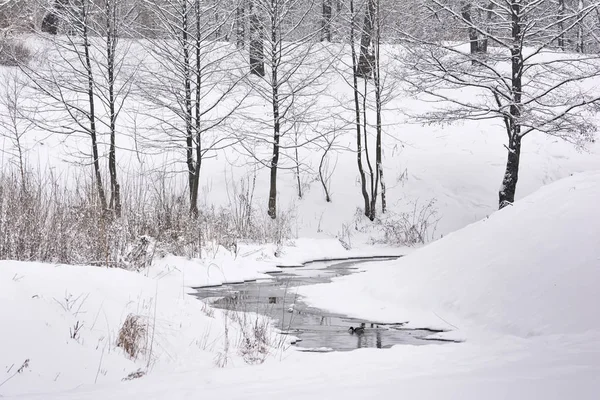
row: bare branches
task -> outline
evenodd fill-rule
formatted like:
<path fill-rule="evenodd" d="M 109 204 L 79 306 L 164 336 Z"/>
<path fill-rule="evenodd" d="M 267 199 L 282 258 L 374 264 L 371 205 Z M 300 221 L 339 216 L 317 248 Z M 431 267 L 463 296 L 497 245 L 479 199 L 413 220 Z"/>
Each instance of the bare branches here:
<path fill-rule="evenodd" d="M 594 80 L 600 78 L 600 58 L 595 55 L 583 55 L 560 53 L 553 50 L 554 43 L 582 24 L 591 14 L 600 8 L 600 2 L 589 2 L 575 10 L 559 8 L 559 18 L 550 2 L 535 0 L 525 1 L 494 1 L 486 8 L 492 15 L 488 18 L 468 18 L 455 8 L 453 2 L 442 0 L 423 0 L 434 10 L 451 15 L 464 29 L 485 37 L 491 45 L 486 54 L 475 54 L 460 43 L 442 40 L 438 37 L 426 38 L 417 36 L 408 31 L 398 33 L 408 43 L 401 57 L 406 68 L 400 72 L 406 76 L 405 82 L 413 94 L 438 106 L 425 112 L 419 111 L 415 117 L 422 122 L 446 123 L 464 120 L 502 119 L 508 139 L 508 164 L 500 195 L 500 206 L 513 202 L 518 173 L 519 155 L 522 138 L 535 131 L 558 137 L 580 146 L 590 141 L 596 128 L 589 121 L 589 112 L 593 111 L 592 105 L 600 100 L 597 94 L 584 88 L 594 86 Z M 486 7 L 484 1 L 470 1 L 465 7 Z"/>

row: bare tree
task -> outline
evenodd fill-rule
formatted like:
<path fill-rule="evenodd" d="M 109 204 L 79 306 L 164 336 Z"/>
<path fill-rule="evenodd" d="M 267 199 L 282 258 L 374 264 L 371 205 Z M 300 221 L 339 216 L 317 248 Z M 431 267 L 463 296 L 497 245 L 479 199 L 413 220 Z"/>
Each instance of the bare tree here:
<path fill-rule="evenodd" d="M 236 46 L 239 48 L 244 48 L 246 41 L 246 4 L 247 0 L 239 0 L 236 6 L 235 24 L 236 30 Z"/>
<path fill-rule="evenodd" d="M 485 59 L 475 57 L 461 45 L 450 44 L 432 35 L 428 38 L 417 37 L 407 32 L 401 32 L 407 43 L 402 59 L 407 67 L 400 73 L 409 75 L 406 80 L 416 94 L 441 103 L 444 108 L 417 115 L 422 121 L 443 123 L 468 119 L 477 120 L 498 119 L 503 122 L 507 139 L 507 163 L 499 195 L 499 208 L 514 202 L 519 172 L 522 141 L 524 137 L 533 132 L 548 134 L 582 146 L 591 139 L 595 128 L 587 116 L 600 97 L 585 88 L 590 80 L 600 75 L 600 64 L 597 55 L 584 56 L 551 53 L 552 43 L 582 22 L 584 18 L 597 10 L 600 3 L 591 1 L 582 9 L 575 10 L 557 20 L 554 4 L 531 0 L 508 0 L 498 3 L 493 13 L 497 16 L 491 31 L 484 21 L 468 22 L 454 9 L 452 2 L 445 0 L 424 0 L 430 9 L 453 16 L 463 27 L 474 29 L 494 46 L 494 52 Z"/>
<path fill-rule="evenodd" d="M 325 41 L 330 42 L 332 41 L 332 0 L 323 0 L 322 7 L 322 16 L 321 41 Z"/>
<path fill-rule="evenodd" d="M 264 42 L 264 27 L 260 20 L 258 6 L 259 5 L 258 0 L 249 0 L 249 11 L 250 45 L 249 54 L 250 72 L 255 75 L 262 77 L 265 77 Z"/>
<path fill-rule="evenodd" d="M 131 83 L 134 73 L 122 74 L 126 58 L 129 51 L 129 42 L 123 42 L 121 38 L 125 33 L 125 26 L 133 17 L 134 7 L 128 6 L 126 2 L 118 2 L 118 0 L 104 0 L 104 6 L 99 5 L 100 9 L 96 13 L 100 18 L 98 30 L 104 41 L 102 45 L 103 55 L 97 63 L 103 78 L 100 82 L 96 81 L 100 98 L 107 111 L 107 119 L 110 141 L 108 156 L 108 163 L 111 193 L 109 205 L 117 217 L 121 216 L 121 203 L 120 186 L 118 181 L 116 149 L 117 123 L 118 118 L 125 101 L 130 93 Z M 121 76 L 121 82 L 116 81 Z"/>
<path fill-rule="evenodd" d="M 360 44 L 360 51 L 356 71 L 359 77 L 367 79 L 371 76 L 374 63 L 373 46 L 373 37 L 376 14 L 377 0 L 366 0 L 366 9 L 364 13 L 364 18 L 362 26 Z M 354 8 L 354 4 L 352 4 L 351 8 Z"/>
<path fill-rule="evenodd" d="M 320 82 L 331 61 L 329 55 L 316 49 L 315 45 L 319 40 L 320 30 L 307 27 L 315 5 L 314 1 L 307 2 L 298 0 L 254 0 L 251 23 L 250 67 L 253 75 L 249 81 L 255 95 L 267 103 L 270 109 L 269 120 L 254 121 L 263 127 L 267 127 L 272 132 L 268 142 L 272 147 L 268 161 L 258 160 L 270 169 L 268 215 L 274 220 L 277 216 L 277 181 L 278 171 L 282 168 L 280 158 L 285 155 L 282 150 L 300 147 L 313 139 L 305 137 L 302 142 L 285 144 L 281 141 L 287 133 L 297 131 L 299 123 L 308 126 L 313 118 L 323 118 L 311 114 L 316 108 L 315 98 L 322 89 Z M 265 64 L 265 71 L 260 71 L 252 55 L 259 53 L 258 48 L 264 48 L 263 60 Z M 263 143 L 267 139 L 259 135 L 249 135 Z M 257 158 L 257 154 L 247 146 L 246 148 Z M 255 46 L 251 43 L 256 40 Z"/>
<path fill-rule="evenodd" d="M 6 70 L 2 77 L 0 87 L 0 137 L 5 137 L 9 142 L 9 146 L 2 146 L 2 152 L 8 154 L 10 158 L 9 162 L 15 162 L 20 175 L 23 191 L 26 187 L 27 164 L 26 155 L 28 149 L 25 143 L 25 135 L 35 127 L 33 117 L 36 113 L 35 107 L 28 107 L 27 102 L 28 96 L 27 85 L 15 70 Z"/>
<path fill-rule="evenodd" d="M 40 54 L 36 65 L 22 68 L 41 97 L 40 112 L 47 117 L 36 122 L 49 131 L 72 136 L 83 134 L 90 138 L 90 153 L 85 157 L 91 157 L 99 204 L 103 210 L 110 210 L 118 217 L 121 212 L 120 191 L 117 174 L 116 140 L 118 128 L 117 122 L 120 112 L 129 93 L 132 74 L 126 63 L 129 45 L 120 41 L 132 9 L 125 8 L 115 0 L 96 2 L 89 0 L 60 0 L 48 13 L 53 13 L 68 34 L 48 38 L 51 45 L 45 53 Z M 103 137 L 107 133 L 109 138 L 108 163 L 110 186 L 110 200 L 107 200 L 101 164 Z M 49 59 L 43 63 L 42 58 Z"/>
<path fill-rule="evenodd" d="M 331 166 L 330 161 L 331 154 L 334 149 L 335 144 L 339 134 L 335 128 L 330 135 L 322 135 L 325 143 L 322 147 L 323 152 L 320 160 L 318 170 L 319 180 L 323 188 L 326 202 L 332 202 L 330 183 L 333 174 L 337 165 L 337 158 L 333 166 Z"/>
<path fill-rule="evenodd" d="M 155 126 L 167 134 L 166 138 L 149 137 L 154 146 L 168 146 L 177 150 L 183 148 L 188 178 L 190 213 L 194 216 L 198 216 L 198 198 L 201 166 L 204 159 L 235 142 L 234 135 L 218 134 L 226 122 L 242 105 L 245 94 L 237 92 L 239 82 L 243 77 L 244 73 L 232 73 L 243 69 L 237 55 L 238 51 L 228 43 L 214 40 L 224 25 L 235 17 L 235 9 L 226 15 L 220 15 L 218 23 L 214 19 L 216 3 L 207 4 L 199 0 L 150 0 L 163 36 L 149 41 L 148 51 L 153 61 L 145 66 L 145 78 L 140 87 L 144 98 L 151 102 L 148 116 L 155 121 Z M 231 99 L 234 94 L 240 95 L 238 99 Z"/>
<path fill-rule="evenodd" d="M 558 35 L 557 36 L 558 47 L 565 52 L 567 46 L 566 43 L 566 33 L 564 28 L 565 26 L 566 4 L 566 0 L 558 0 L 557 26 Z"/>
<path fill-rule="evenodd" d="M 349 3 L 350 13 L 350 32 L 349 37 L 352 65 L 351 63 L 352 77 L 351 84 L 353 95 L 353 119 L 352 123 L 356 132 L 356 156 L 362 195 L 364 202 L 364 213 L 371 221 L 376 218 L 377 199 L 381 196 L 382 204 L 382 212 L 386 212 L 385 184 L 383 178 L 383 106 L 389 99 L 392 88 L 384 89 L 385 83 L 382 76 L 381 55 L 382 16 L 379 0 L 369 0 L 365 13 L 362 29 L 358 25 L 357 20 L 360 14 L 355 8 L 353 0 Z M 356 48 L 356 39 L 360 33 L 360 52 Z M 375 129 L 375 134 L 371 135 L 371 129 Z M 361 68 L 361 58 L 363 63 Z"/>
<path fill-rule="evenodd" d="M 65 134 L 85 133 L 91 140 L 90 149 L 95 181 L 99 203 L 102 209 L 107 209 L 107 202 L 100 164 L 98 117 L 96 86 L 91 49 L 92 45 L 92 25 L 93 5 L 91 0 L 78 0 L 61 7 L 50 12 L 64 24 L 69 26 L 70 35 L 52 38 L 52 54 L 45 55 L 56 58 L 47 62 L 42 69 L 39 65 L 31 68 L 24 68 L 24 72 L 28 75 L 31 81 L 43 96 L 44 112 L 63 111 L 72 121 L 73 125 L 66 125 L 59 119 L 45 120 L 48 129 Z"/>
<path fill-rule="evenodd" d="M 586 51 L 585 40 L 585 13 L 584 15 L 585 9 L 584 0 L 578 0 L 577 5 L 577 10 L 576 19 L 577 17 L 576 31 L 577 35 L 576 40 L 576 44 L 575 48 L 577 52 L 583 53 Z"/>

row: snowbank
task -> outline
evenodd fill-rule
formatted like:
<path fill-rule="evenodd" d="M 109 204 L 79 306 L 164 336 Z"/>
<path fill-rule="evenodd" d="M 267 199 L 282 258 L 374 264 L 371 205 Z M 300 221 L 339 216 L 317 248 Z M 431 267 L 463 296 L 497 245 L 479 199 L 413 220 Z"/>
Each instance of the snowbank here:
<path fill-rule="evenodd" d="M 149 277 L 174 281 L 174 284 L 188 288 L 226 284 L 269 278 L 266 273 L 276 271 L 281 267 L 298 267 L 309 261 L 320 260 L 330 260 L 376 256 L 398 256 L 408 253 L 412 249 L 383 246 L 375 246 L 361 245 L 348 250 L 337 239 L 333 239 L 323 236 L 319 238 L 301 238 L 291 241 L 286 246 L 279 246 L 271 244 L 259 245 L 239 244 L 237 255 L 220 247 L 202 259 L 192 259 L 169 255 L 154 261 L 152 267 L 143 273 Z"/>
<path fill-rule="evenodd" d="M 118 382 L 139 369 L 153 373 L 193 368 L 213 369 L 221 356 L 228 357 L 229 364 L 243 365 L 236 348 L 240 336 L 239 327 L 228 325 L 229 339 L 225 339 L 225 316 L 218 310 L 214 310 L 187 293 L 193 292 L 192 287 L 231 283 L 270 277 L 264 273 L 277 270 L 277 266 L 295 266 L 314 259 L 354 257 L 381 254 L 396 255 L 400 250 L 391 248 L 370 248 L 346 250 L 337 239 L 299 239 L 287 246 L 240 246 L 237 255 L 217 247 L 209 258 L 202 260 L 171 256 L 156 259 L 150 268 L 139 273 L 99 267 L 55 265 L 0 260 L 0 395 L 28 392 L 45 392 L 71 389 L 82 384 Z M 139 315 L 148 325 L 146 336 L 146 351 L 135 360 L 131 360 L 117 344 L 119 330 L 129 314 Z M 27 359 L 29 364 L 20 373 L 16 373 Z"/>
<path fill-rule="evenodd" d="M 119 382 L 137 369 L 154 372 L 176 371 L 182 366 L 213 368 L 216 356 L 225 347 L 223 314 L 204 306 L 202 302 L 186 294 L 182 273 L 175 270 L 150 277 L 128 271 L 95 267 L 55 265 L 0 260 L 0 389 L 0 395 L 19 393 L 46 392 L 70 389 L 83 384 Z M 146 324 L 146 334 L 140 343 L 146 350 L 132 361 L 117 344 L 119 330 L 129 314 L 138 315 Z M 235 355 L 236 334 L 235 327 L 230 327 L 231 353 Z M 17 373 L 27 359 L 27 365 Z"/>
<path fill-rule="evenodd" d="M 478 329 L 527 337 L 531 335 L 600 332 L 600 315 L 597 311 L 597 291 L 600 284 L 600 211 L 597 204 L 600 197 L 600 172 L 587 172 L 553 183 L 509 207 L 427 246 L 396 262 L 371 268 L 365 273 L 340 279 L 332 285 L 307 287 L 299 289 L 315 305 L 373 319 L 400 321 L 410 320 L 412 325 L 431 325 L 461 332 Z"/>
<path fill-rule="evenodd" d="M 372 319 L 411 320 L 412 324 L 456 325 L 454 333 L 465 333 L 466 343 L 420 346 L 396 346 L 390 350 L 364 349 L 346 353 L 316 354 L 289 352 L 258 367 L 215 369 L 215 357 L 223 348 L 223 315 L 203 309 L 202 303 L 184 294 L 191 283 L 222 279 L 233 280 L 260 273 L 279 262 L 301 262 L 325 252 L 344 254 L 333 242 L 298 241 L 298 247 L 278 249 L 284 254 L 277 258 L 268 247 L 239 253 L 237 268 L 223 253 L 213 266 L 175 258 L 165 258 L 143 274 L 103 268 L 56 266 L 5 261 L 0 263 L 0 362 L 0 384 L 28 357 L 30 366 L 0 387 L 1 395 L 36 393 L 18 398 L 47 400 L 152 399 L 183 399 L 202 392 L 203 397 L 235 399 L 306 398 L 358 399 L 399 394 L 422 399 L 454 398 L 477 399 L 532 398 L 559 399 L 569 398 L 596 399 L 598 391 L 600 319 L 595 310 L 595 290 L 599 283 L 600 231 L 596 203 L 600 195 L 600 172 L 583 174 L 554 183 L 510 207 L 392 263 L 371 265 L 366 272 L 338 279 L 332 284 L 301 288 L 313 303 Z M 122 384 L 116 382 L 145 363 L 145 359 L 130 362 L 114 344 L 115 331 L 131 311 L 148 317 L 157 322 L 152 375 Z M 85 324 L 78 340 L 69 338 L 69 330 L 78 320 Z M 74 305 L 65 306 L 70 294 Z M 486 332 L 486 343 L 477 340 Z"/>

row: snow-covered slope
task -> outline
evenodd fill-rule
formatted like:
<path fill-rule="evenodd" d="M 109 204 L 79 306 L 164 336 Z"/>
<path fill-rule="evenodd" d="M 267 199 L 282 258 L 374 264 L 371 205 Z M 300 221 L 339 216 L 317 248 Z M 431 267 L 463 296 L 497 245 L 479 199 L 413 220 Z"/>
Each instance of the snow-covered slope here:
<path fill-rule="evenodd" d="M 399 254 L 397 249 L 373 247 L 348 251 L 335 239 L 323 240 L 296 240 L 292 247 L 270 245 L 260 246 L 240 246 L 237 256 L 220 247 L 205 260 L 168 256 L 157 258 L 148 270 L 132 272 L 121 269 L 8 261 L 0 261 L 0 397 L 7 394 L 59 391 L 85 384 L 117 382 L 139 369 L 155 374 L 185 368 L 213 369 L 221 357 L 226 357 L 229 365 L 244 365 L 236 346 L 240 343 L 240 327 L 225 318 L 222 312 L 213 309 L 188 294 L 190 287 L 221 284 L 268 277 L 263 272 L 277 270 L 276 265 L 299 265 L 307 260 L 380 254 Z M 132 361 L 117 344 L 119 331 L 129 313 L 138 316 L 146 325 L 146 332 L 141 344 L 145 350 Z M 27 365 L 17 373 L 27 359 Z M 273 257 L 276 249 L 280 257 Z"/>
<path fill-rule="evenodd" d="M 86 266 L 71 266 L 9 261 L 0 261 L 0 397 L 16 393 L 50 392 L 71 389 L 79 385 L 118 382 L 139 369 L 153 372 L 176 371 L 182 366 L 213 369 L 219 352 L 229 359 L 237 359 L 236 350 L 240 335 L 235 326 L 229 326 L 229 337 L 225 337 L 226 322 L 222 312 L 213 310 L 188 294 L 186 271 L 192 279 L 208 269 L 200 264 L 171 257 L 164 260 L 145 274 L 117 269 Z M 138 316 L 144 329 L 138 343 L 142 350 L 134 361 L 118 346 L 120 329 L 129 314 Z M 234 267 L 224 273 L 232 279 L 243 279 Z M 258 276 L 256 269 L 250 269 L 247 274 Z M 230 345 L 231 353 L 225 354 Z"/>
<path fill-rule="evenodd" d="M 384 108 L 383 150 L 389 213 L 413 212 L 415 201 L 420 207 L 433 200 L 440 219 L 435 236 L 447 234 L 485 217 L 497 208 L 498 189 L 506 166 L 506 137 L 502 120 L 468 121 L 445 126 L 416 124 L 406 113 L 423 113 L 435 106 L 414 98 L 397 88 Z M 280 162 L 278 190 L 278 208 L 292 219 L 292 232 L 300 237 L 334 237 L 355 224 L 354 218 L 364 202 L 361 196 L 355 151 L 356 139 L 353 124 L 344 124 L 345 117 L 351 122 L 351 111 L 346 107 L 353 103 L 353 93 L 345 80 L 351 78 L 331 71 L 326 93 L 315 98 L 320 113 L 325 109 L 330 117 L 315 126 L 300 128 L 306 140 L 329 128 L 336 131 L 335 150 L 329 154 L 325 174 L 331 174 L 330 191 L 333 202 L 327 204 L 318 175 L 323 143 L 305 146 L 297 150 L 301 165 L 300 180 L 304 195 L 299 200 L 291 134 L 283 136 L 289 149 Z M 146 114 L 137 115 L 146 105 L 147 98 L 132 95 L 126 103 L 119 121 L 118 149 L 117 158 L 124 201 L 133 202 L 138 191 L 150 197 L 164 178 L 165 191 L 175 195 L 185 194 L 186 181 L 182 138 L 167 146 L 160 145 L 174 139 L 146 119 Z M 268 169 L 257 166 L 255 159 L 242 146 L 233 146 L 207 155 L 202 167 L 200 186 L 200 205 L 207 210 L 212 206 L 233 208 L 232 201 L 242 190 L 242 180 L 247 187 L 255 180 L 256 187 L 251 196 L 257 213 L 266 213 L 270 177 Z M 589 145 L 588 152 L 579 152 L 571 144 L 547 135 L 531 133 L 523 142 L 517 198 L 522 198 L 544 185 L 576 173 L 600 168 L 600 141 Z M 34 175 L 46 176 L 47 171 L 55 171 L 59 183 L 69 187 L 91 171 L 81 167 L 81 163 L 90 152 L 88 135 L 48 135 L 47 130 L 35 128 L 21 139 L 27 162 Z M 0 162 L 6 165 L 17 160 L 9 154 L 17 154 L 11 137 L 0 135 Z M 234 115 L 231 124 L 252 136 L 256 130 L 244 112 Z M 252 119 L 268 118 L 269 105 L 254 97 L 248 100 L 253 107 Z M 397 82 L 397 75 L 403 66 L 391 58 L 386 65 L 386 80 Z M 149 63 L 151 59 L 138 42 L 131 42 L 131 51 Z M 259 151 L 268 158 L 271 153 L 270 138 L 260 141 Z M 104 133 L 98 137 L 101 153 L 106 155 L 109 136 Z M 68 125 L 70 119 L 63 114 L 51 115 Z M 395 54 L 399 49 L 386 47 L 386 51 Z M 27 93 L 30 98 L 37 98 L 38 93 Z M 10 70 L 0 68 L 1 77 Z M 44 44 L 33 41 L 32 48 Z M 345 74 L 351 72 L 345 63 Z"/>
<path fill-rule="evenodd" d="M 148 400 L 181 399 L 199 395 L 209 398 L 238 399 L 341 399 L 390 398 L 400 394 L 417 399 L 596 399 L 600 386 L 600 320 L 596 308 L 595 290 L 599 282 L 600 230 L 596 205 L 600 192 L 600 172 L 590 172 L 556 182 L 506 209 L 392 263 L 373 265 L 367 272 L 339 279 L 332 284 L 302 288 L 309 300 L 321 306 L 361 315 L 366 319 L 411 320 L 413 324 L 453 325 L 454 332 L 467 340 L 462 343 L 420 346 L 396 346 L 390 350 L 364 349 L 346 353 L 313 354 L 288 351 L 254 368 L 238 362 L 235 368 L 216 369 L 212 364 L 226 336 L 220 314 L 207 315 L 199 302 L 184 295 L 186 279 L 199 280 L 198 267 L 170 258 L 162 267 L 148 271 L 151 278 L 124 271 L 86 267 L 65 267 L 7 262 L 0 264 L 0 316 L 2 320 L 0 358 L 7 379 L 27 356 L 31 365 L 0 388 L 3 396 L 25 392 L 18 399 L 57 400 L 143 399 Z M 158 304 L 156 351 L 162 356 L 151 375 L 125 383 L 116 381 L 141 364 L 129 361 L 103 337 L 116 329 L 129 311 L 153 318 L 154 304 Z M 61 304 L 67 294 L 86 294 L 84 306 L 65 310 Z M 86 323 L 80 340 L 69 339 L 69 327 L 79 319 Z M 231 279 L 238 273 L 237 267 L 221 272 Z M 291 261 L 301 256 L 290 251 Z M 73 390 L 54 392 L 81 384 Z M 313 254 L 321 252 L 315 244 Z"/>
<path fill-rule="evenodd" d="M 591 172 L 576 175 L 549 185 L 509 207 L 425 247 L 396 262 L 372 267 L 366 273 L 343 278 L 331 285 L 300 288 L 313 304 L 367 317 L 398 321 L 410 320 L 413 325 L 425 324 L 446 327 L 461 333 L 474 327 L 526 337 L 531 335 L 581 333 L 592 330 L 600 333 L 600 314 L 597 309 L 600 280 L 600 172 Z"/>

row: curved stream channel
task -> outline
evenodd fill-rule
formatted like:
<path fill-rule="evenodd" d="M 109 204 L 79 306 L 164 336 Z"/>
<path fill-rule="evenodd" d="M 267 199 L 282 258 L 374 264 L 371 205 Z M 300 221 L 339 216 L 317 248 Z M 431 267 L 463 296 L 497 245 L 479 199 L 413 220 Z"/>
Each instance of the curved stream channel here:
<path fill-rule="evenodd" d="M 398 258 L 394 257 L 385 258 L 380 257 L 368 259 L 339 261 L 321 261 L 308 263 L 301 267 L 285 268 L 268 274 L 273 278 L 237 284 L 226 284 L 221 286 L 196 288 L 195 296 L 210 303 L 214 308 L 253 312 L 268 316 L 276 321 L 276 325 L 283 334 L 287 333 L 299 338 L 294 344 L 304 351 L 347 351 L 365 347 L 380 348 L 388 348 L 394 345 L 403 344 L 419 345 L 444 342 L 442 340 L 427 338 L 438 331 L 428 329 L 410 329 L 403 327 L 406 322 L 388 323 L 354 318 L 308 306 L 297 293 L 297 288 L 301 286 L 332 282 L 332 278 L 360 272 L 358 265 L 365 262 L 388 261 Z M 364 330 L 359 333 L 351 333 L 348 328 L 364 326 Z"/>

